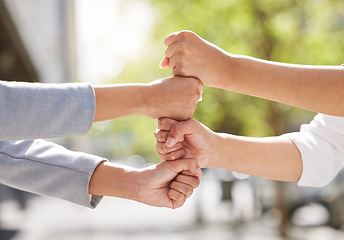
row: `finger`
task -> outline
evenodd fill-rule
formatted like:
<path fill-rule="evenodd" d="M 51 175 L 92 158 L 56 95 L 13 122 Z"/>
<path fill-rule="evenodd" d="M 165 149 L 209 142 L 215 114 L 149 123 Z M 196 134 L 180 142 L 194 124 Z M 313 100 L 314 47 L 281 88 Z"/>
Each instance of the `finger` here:
<path fill-rule="evenodd" d="M 158 129 L 166 131 L 170 131 L 174 124 L 178 123 L 179 122 L 175 120 L 170 118 L 160 118 L 158 121 Z"/>
<path fill-rule="evenodd" d="M 162 68 L 165 68 L 169 66 L 169 57 L 168 59 L 165 55 L 159 65 L 161 69 Z"/>
<path fill-rule="evenodd" d="M 194 159 L 177 159 L 179 160 L 171 161 L 167 161 L 162 164 L 167 164 L 170 169 L 176 173 L 178 173 L 184 170 L 188 170 L 194 175 L 203 179 L 204 175 L 201 169 L 198 164 L 198 162 Z"/>
<path fill-rule="evenodd" d="M 169 46 L 165 51 L 165 56 L 170 59 L 171 58 L 175 55 L 176 51 L 178 48 L 179 44 L 176 42 L 170 45 Z"/>
<path fill-rule="evenodd" d="M 158 129 L 154 132 L 154 135 L 157 141 L 161 143 L 165 143 L 169 134 L 169 131 L 166 131 Z M 180 139 L 179 138 L 179 142 L 183 142 L 184 140 L 184 138 Z"/>
<path fill-rule="evenodd" d="M 176 32 L 172 33 L 165 38 L 164 42 L 166 46 L 169 46 L 174 43 L 177 42 L 178 38 L 177 39 L 177 34 L 180 32 Z"/>
<path fill-rule="evenodd" d="M 193 192 L 193 187 L 191 185 L 175 181 L 173 181 L 170 185 L 170 189 L 173 189 L 183 194 L 187 198 L 191 196 Z"/>
<path fill-rule="evenodd" d="M 165 146 L 167 145 L 164 143 L 157 142 L 156 145 L 156 149 L 159 153 L 164 154 L 166 154 L 174 151 L 179 150 L 183 148 L 183 144 L 184 143 L 180 142 L 176 144 L 172 147 Z"/>
<path fill-rule="evenodd" d="M 175 179 L 175 181 L 180 183 L 187 184 L 193 188 L 194 189 L 198 187 L 200 183 L 200 182 L 199 178 L 194 176 L 188 175 L 183 174 L 184 170 L 182 173 L 178 174 L 178 175 Z"/>
<path fill-rule="evenodd" d="M 165 131 L 160 129 L 156 129 L 154 133 L 155 139 L 156 137 L 157 142 L 164 143 L 162 142 L 166 142 L 167 137 L 169 133 L 169 131 Z"/>
<path fill-rule="evenodd" d="M 183 194 L 179 192 L 174 189 L 170 189 L 168 193 L 168 197 L 173 200 L 173 204 L 172 208 L 175 209 L 180 207 L 184 204 L 186 200 L 186 196 Z"/>
<path fill-rule="evenodd" d="M 177 62 L 177 58 L 174 56 L 173 58 L 172 56 L 169 60 L 168 67 L 169 67 L 174 70 L 176 67 Z M 174 74 L 174 76 L 178 76 L 176 75 Z"/>
<path fill-rule="evenodd" d="M 185 170 L 180 173 L 184 175 L 195 176 L 195 175 L 190 172 L 191 171 Z"/>
<path fill-rule="evenodd" d="M 185 137 L 183 136 L 185 135 L 192 134 L 199 130 L 199 124 L 196 120 L 192 119 L 190 119 L 188 120 L 179 122 L 171 126 L 169 130 L 170 132 L 168 138 L 167 136 L 166 144 L 168 147 L 172 147 L 178 142 Z M 168 124 L 167 122 L 166 125 Z"/>
<path fill-rule="evenodd" d="M 162 154 L 158 152 L 158 154 L 161 160 L 163 161 L 167 161 L 176 160 L 184 157 L 186 152 L 185 151 L 184 149 L 181 149 L 170 153 L 164 154 Z"/>

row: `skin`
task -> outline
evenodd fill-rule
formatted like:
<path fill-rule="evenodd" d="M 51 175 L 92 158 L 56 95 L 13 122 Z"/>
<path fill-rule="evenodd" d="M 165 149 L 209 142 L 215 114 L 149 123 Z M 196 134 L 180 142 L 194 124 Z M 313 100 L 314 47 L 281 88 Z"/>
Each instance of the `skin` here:
<path fill-rule="evenodd" d="M 172 119 L 164 118 L 159 120 L 159 126 L 155 133 L 157 141 L 156 148 L 162 161 L 173 160 L 184 157 L 197 159 L 200 167 L 213 168 L 219 168 L 265 178 L 282 181 L 298 181 L 302 172 L 302 163 L 300 154 L 297 148 L 292 141 L 287 138 L 281 136 L 275 137 L 255 138 L 251 137 L 243 137 L 222 133 L 216 133 L 194 119 L 178 122 Z"/>
<path fill-rule="evenodd" d="M 143 115 L 157 119 L 163 117 L 169 117 L 178 120 L 183 120 L 191 118 L 196 108 L 196 105 L 201 98 L 203 90 L 203 85 L 199 80 L 192 78 L 173 77 L 158 80 L 147 84 L 122 84 L 98 86 L 94 86 L 94 88 L 96 99 L 96 111 L 94 119 L 94 122 L 109 120 L 131 115 Z"/>
<path fill-rule="evenodd" d="M 341 100 L 344 95 L 344 68 L 341 66 L 323 66 L 301 65 L 273 62 L 245 56 L 231 54 L 203 39 L 193 32 L 187 31 L 182 31 L 173 33 L 166 37 L 165 42 L 167 46 L 164 57 L 160 64 L 161 68 L 168 67 L 172 68 L 174 76 L 194 77 L 200 79 L 205 86 L 214 87 L 271 100 L 283 103 L 316 112 L 343 117 L 344 115 L 344 101 Z"/>
<path fill-rule="evenodd" d="M 204 177 L 200 170 L 196 159 L 181 159 L 177 161 L 169 161 L 154 165 L 148 168 L 141 169 L 137 169 L 108 162 L 103 162 L 96 168 L 89 185 L 89 193 L 95 195 L 119 197 L 136 201 L 146 204 L 159 207 L 165 207 L 174 209 L 182 206 L 186 200 L 193 193 L 193 189 L 197 188 L 199 184 L 199 177 Z M 183 171 L 195 175 L 193 176 L 186 174 L 178 174 Z"/>
<path fill-rule="evenodd" d="M 101 163 L 95 170 L 91 177 L 89 185 L 89 193 L 95 195 L 119 197 L 138 201 L 150 205 L 162 207 L 177 208 L 183 205 L 185 201 L 192 193 L 193 189 L 199 185 L 199 179 L 203 174 L 196 161 L 188 159 L 179 161 L 162 163 L 146 169 L 135 169 L 106 162 Z M 191 118 L 196 108 L 196 105 L 201 98 L 203 90 L 203 85 L 199 80 L 192 78 L 173 77 L 157 80 L 148 84 L 125 84 L 94 86 L 96 101 L 96 110 L 94 122 L 104 121 L 132 115 L 143 115 L 157 119 L 163 117 L 168 117 L 179 120 L 183 120 Z"/>

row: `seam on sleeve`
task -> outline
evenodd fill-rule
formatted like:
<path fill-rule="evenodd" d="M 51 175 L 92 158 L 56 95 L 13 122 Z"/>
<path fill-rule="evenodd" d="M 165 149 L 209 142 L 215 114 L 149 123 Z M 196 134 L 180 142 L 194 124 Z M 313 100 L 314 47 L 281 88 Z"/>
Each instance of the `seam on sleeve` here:
<path fill-rule="evenodd" d="M 85 174 L 89 176 L 91 176 L 93 175 L 86 172 L 81 171 L 73 168 L 69 168 L 64 166 L 55 165 L 40 161 L 34 160 L 34 159 L 18 157 L 15 157 L 9 154 L 2 152 L 0 152 L 0 154 L 1 154 L 13 159 L 24 160 L 30 161 L 42 164 L 49 166 L 50 166 L 66 169 L 81 173 Z"/>

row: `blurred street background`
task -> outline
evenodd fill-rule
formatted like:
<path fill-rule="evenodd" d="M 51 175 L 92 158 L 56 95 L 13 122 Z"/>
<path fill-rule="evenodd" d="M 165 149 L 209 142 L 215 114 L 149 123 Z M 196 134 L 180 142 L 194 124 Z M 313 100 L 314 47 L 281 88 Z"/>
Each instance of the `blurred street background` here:
<path fill-rule="evenodd" d="M 192 30 L 207 40 L 232 53 L 247 55 L 273 61 L 317 65 L 339 65 L 344 63 L 344 2 L 340 0 L 292 0 L 286 1 L 264 0 L 177 0 L 171 1 L 140 0 L 0 0 L 0 80 L 37 81 L 46 83 L 89 82 L 93 84 L 143 82 L 148 82 L 171 75 L 171 70 L 158 68 L 165 51 L 163 41 L 168 34 L 185 29 Z M 285 183 L 271 181 L 222 170 L 206 169 L 202 184 L 182 208 L 175 210 L 156 208 L 121 199 L 105 198 L 94 211 L 61 200 L 38 196 L 0 185 L 0 240 L 93 239 L 232 239 L 241 240 L 313 239 L 344 239 L 344 177 L 342 173 L 329 185 L 322 188 L 299 188 L 296 183 Z M 198 105 L 194 117 L 215 131 L 247 136 L 261 137 L 278 135 L 299 130 L 301 124 L 309 122 L 316 113 L 269 101 L 217 89 L 205 88 L 202 101 Z M 134 116 L 95 124 L 87 136 L 48 140 L 56 142 L 70 149 L 102 156 L 116 162 L 138 167 L 160 161 L 155 149 L 155 139 L 153 134 L 158 121 L 141 116 Z"/>

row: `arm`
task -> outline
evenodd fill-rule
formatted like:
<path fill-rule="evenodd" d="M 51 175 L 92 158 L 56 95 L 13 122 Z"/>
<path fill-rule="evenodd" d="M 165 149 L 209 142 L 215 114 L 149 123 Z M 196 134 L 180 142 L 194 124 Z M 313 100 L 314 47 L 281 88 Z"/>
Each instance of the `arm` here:
<path fill-rule="evenodd" d="M 133 200 L 149 205 L 161 207 L 177 208 L 182 206 L 187 198 L 191 195 L 193 191 L 199 184 L 199 179 L 194 176 L 203 177 L 199 173 L 197 161 L 193 159 L 183 159 L 176 161 L 169 161 L 162 163 L 143 169 L 137 169 L 121 165 L 106 162 L 99 165 L 95 171 L 90 182 L 89 190 L 91 194 L 102 195 L 117 197 Z M 178 174 L 183 171 L 189 171 L 195 176 Z"/>
<path fill-rule="evenodd" d="M 337 116 L 344 116 L 344 103 L 341 98 L 344 94 L 344 68 L 337 66 L 309 66 L 272 62 L 250 57 L 231 54 L 226 52 L 189 31 L 182 31 L 170 35 L 166 38 L 165 43 L 168 47 L 165 53 L 165 56 L 161 63 L 161 67 L 169 67 L 173 69 L 173 74 L 181 76 L 192 76 L 198 78 L 207 86 L 214 87 L 267 99 L 287 104 L 309 110 Z"/>
<path fill-rule="evenodd" d="M 30 139 L 79 135 L 87 133 L 92 125 L 93 121 L 102 121 L 135 114 L 140 114 L 155 118 L 159 118 L 163 116 L 181 120 L 190 118 L 195 110 L 198 101 L 202 93 L 202 85 L 200 81 L 192 78 L 168 78 L 155 81 L 148 84 L 130 84 L 97 86 L 93 88 L 88 84 L 50 84 L 6 82 L 0 81 L 0 140 Z"/>
<path fill-rule="evenodd" d="M 184 120 L 191 117 L 196 108 L 196 105 L 200 99 L 203 91 L 203 86 L 200 81 L 192 78 L 184 78 L 177 77 L 173 78 L 160 79 L 148 84 L 125 84 L 98 86 L 94 87 L 96 98 L 97 107 L 94 119 L 94 121 L 102 121 L 130 115 L 135 115 L 139 114 L 158 119 L 159 118 L 168 116 L 174 119 Z"/>
<path fill-rule="evenodd" d="M 14 141 L 0 142 L 0 182 L 6 185 L 23 190 L 42 195 L 54 197 L 72 202 L 81 205 L 92 208 L 96 207 L 102 198 L 94 195 L 90 198 L 88 191 L 88 185 L 94 170 L 100 163 L 107 160 L 96 156 L 84 153 L 70 151 L 59 145 L 41 140 Z"/>
<path fill-rule="evenodd" d="M 164 160 L 172 160 L 178 157 L 192 157 L 198 160 L 201 167 L 210 167 L 221 168 L 252 175 L 265 178 L 284 181 L 298 181 L 299 186 L 306 186 L 319 187 L 324 186 L 333 180 L 344 165 L 344 118 L 320 114 L 318 114 L 310 124 L 302 125 L 300 132 L 286 134 L 278 137 L 258 138 L 244 137 L 234 136 L 229 134 L 215 133 L 200 123 L 192 119 L 178 123 L 171 119 L 161 119 L 159 122 L 159 128 L 155 134 L 158 142 L 156 146 L 160 156 Z"/>
<path fill-rule="evenodd" d="M 199 177 L 199 168 L 196 160 L 187 159 L 160 164 L 146 169 L 136 169 L 107 162 L 107 160 L 99 157 L 84 153 L 70 151 L 56 144 L 40 140 L 22 141 L 0 142 L 0 182 L 9 186 L 41 195 L 54 197 L 68 201 L 91 208 L 95 208 L 104 196 L 112 196 L 135 200 L 151 205 L 175 208 L 182 206 L 187 198 L 199 184 L 199 178 L 178 173 L 186 169 Z"/>
<path fill-rule="evenodd" d="M 298 181 L 302 171 L 302 164 L 301 157 L 297 148 L 292 141 L 285 137 L 258 138 L 242 137 L 221 133 L 215 133 L 197 121 L 192 119 L 178 123 L 173 120 L 164 118 L 159 121 L 159 129 L 155 133 L 157 140 L 157 149 L 162 160 L 172 160 L 181 156 L 190 157 L 197 159 L 201 167 L 220 168 L 265 178 L 283 181 Z M 182 142 L 182 148 L 179 147 L 175 148 L 177 142 Z"/>
<path fill-rule="evenodd" d="M 331 182 L 337 175 L 344 165 L 344 118 L 321 114 L 317 114 L 311 123 L 302 125 L 300 132 L 291 133 L 283 135 L 293 141 L 299 150 L 302 157 L 303 172 L 298 183 L 301 186 L 308 186 L 319 187 L 324 186 Z"/>

